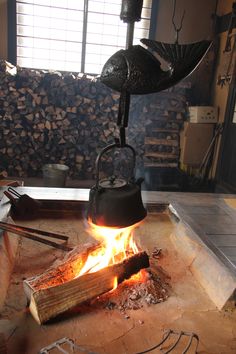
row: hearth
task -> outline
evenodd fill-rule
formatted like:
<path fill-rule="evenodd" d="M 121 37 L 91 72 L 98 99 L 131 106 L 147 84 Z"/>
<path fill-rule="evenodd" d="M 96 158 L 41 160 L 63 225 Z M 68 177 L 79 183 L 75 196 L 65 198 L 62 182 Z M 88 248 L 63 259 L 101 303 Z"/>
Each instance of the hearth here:
<path fill-rule="evenodd" d="M 175 234 L 178 224 L 171 220 L 168 209 L 165 205 L 147 203 L 148 216 L 135 232 L 135 240 L 139 248 L 146 252 L 149 256 L 151 274 L 145 271 L 146 283 L 131 279 L 120 284 L 117 289 L 67 311 L 41 327 L 36 322 L 27 309 L 27 299 L 22 288 L 23 279 L 29 290 L 30 297 L 30 283 L 29 279 L 38 274 L 44 273 L 55 260 L 62 260 L 65 256 L 65 251 L 49 248 L 45 244 L 35 243 L 31 240 L 24 239 L 20 242 L 18 252 L 7 295 L 1 314 L 0 325 L 5 327 L 0 327 L 8 340 L 7 345 L 9 353 L 19 353 L 30 354 L 36 352 L 65 337 L 69 338 L 81 347 L 97 353 L 137 353 L 158 344 L 167 330 L 172 329 L 178 332 L 196 333 L 200 339 L 199 346 L 200 350 L 207 348 L 208 352 L 217 352 L 219 345 L 223 346 L 227 353 L 234 352 L 230 348 L 232 341 L 232 328 L 234 328 L 234 317 L 229 313 L 218 311 L 183 262 L 181 253 L 177 252 L 171 241 L 171 234 Z M 86 248 L 85 244 L 92 249 L 97 246 L 84 227 L 84 213 L 88 204 L 84 202 L 72 201 L 40 200 L 45 207 L 34 220 L 17 220 L 17 224 L 64 234 L 69 236 L 69 246 L 78 245 L 81 251 Z M 8 235 L 10 244 L 19 236 Z M 156 287 L 153 293 L 153 283 Z"/>
<path fill-rule="evenodd" d="M 143 269 L 150 267 L 149 257 L 147 253 L 140 248 L 136 243 L 134 235 L 135 229 L 142 226 L 142 222 L 137 223 L 128 227 L 118 228 L 97 225 L 89 221 L 87 231 L 94 241 L 90 243 L 83 244 L 76 247 L 64 257 L 62 261 L 58 262 L 43 273 L 35 276 L 24 281 L 24 290 L 30 304 L 29 309 L 36 321 L 41 324 L 62 313 L 86 302 L 90 302 L 104 294 L 101 299 L 106 299 L 110 307 L 118 307 L 121 302 L 125 309 L 142 307 L 144 303 L 152 304 L 164 301 L 168 296 L 166 282 L 153 274 L 151 268 L 147 271 Z M 116 291 L 114 297 L 114 290 L 125 280 L 126 280 L 123 286 Z M 160 257 L 155 250 L 153 253 L 153 260 Z M 116 299 L 115 302 L 111 298 Z"/>
<path fill-rule="evenodd" d="M 178 336 L 174 345 L 162 341 L 167 353 L 175 349 L 182 336 L 190 337 L 190 345 L 185 346 L 184 353 L 188 350 L 194 338 L 197 340 L 196 353 L 199 337 L 202 350 L 213 350 L 220 345 L 215 343 L 224 331 L 223 346 L 228 354 L 235 350 L 233 327 L 235 319 L 219 312 L 193 277 L 170 240 L 170 234 L 176 232 L 177 225 L 172 221 L 167 208 L 160 212 L 160 206 L 154 203 L 147 214 L 142 202 L 141 187 L 141 180 L 135 180 L 135 152 L 131 145 L 126 144 L 126 130 L 128 122 L 130 95 L 138 93 L 144 94 L 154 92 L 171 86 L 186 76 L 193 70 L 209 47 L 210 43 L 206 41 L 188 46 L 176 43 L 172 45 L 163 44 L 153 41 L 141 41 L 168 61 L 173 53 L 176 53 L 167 72 L 163 72 L 157 59 L 147 50 L 138 46 L 132 46 L 132 32 L 135 21 L 140 17 L 140 13 L 134 16 L 131 8 L 131 17 L 124 15 L 132 2 L 123 1 L 127 6 L 123 14 L 128 25 L 126 50 L 117 52 L 105 65 L 101 78 L 107 85 L 121 91 L 118 113 L 119 136 L 113 144 L 106 146 L 98 156 L 96 164 L 96 184 L 90 191 L 89 203 L 77 203 L 72 197 L 69 204 L 62 198 L 60 203 L 41 198 L 39 210 L 35 214 L 13 220 L 22 226 L 57 232 L 63 232 L 69 237 L 68 249 L 48 251 L 47 246 L 33 243 L 32 239 L 24 239 L 20 241 L 15 266 L 10 278 L 10 284 L 5 284 L 5 294 L 8 287 L 2 313 L 3 324 L 7 325 L 8 350 L 13 353 L 20 349 L 23 354 L 42 351 L 53 343 L 63 344 L 66 338 L 81 345 L 82 351 L 102 353 L 143 353 L 151 351 L 159 346 L 163 332 L 169 328 L 168 335 L 173 334 Z M 111 175 L 105 179 L 100 179 L 100 162 L 104 153 L 114 148 L 130 150 L 132 154 L 131 163 L 131 174 L 127 180 Z M 10 243 L 13 236 L 9 233 L 6 237 Z M 85 218 L 89 225 L 88 230 L 84 226 Z M 74 251 L 65 254 L 72 246 Z M 209 331 L 210 326 L 214 326 L 213 331 Z M 188 52 L 194 54 L 192 59 Z M 174 325 L 175 329 L 170 329 Z"/>

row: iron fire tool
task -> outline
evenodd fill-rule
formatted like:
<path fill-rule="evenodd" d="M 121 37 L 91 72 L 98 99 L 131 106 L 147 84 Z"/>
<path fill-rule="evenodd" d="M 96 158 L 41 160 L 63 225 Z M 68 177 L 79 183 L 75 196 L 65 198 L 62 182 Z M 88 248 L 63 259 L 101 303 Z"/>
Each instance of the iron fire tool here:
<path fill-rule="evenodd" d="M 44 238 L 44 237 L 48 237 L 50 238 L 64 240 L 66 243 L 68 239 L 68 236 L 63 235 L 41 230 L 25 227 L 18 225 L 2 222 L 0 222 L 0 229 L 7 231 L 10 233 L 16 234 L 34 241 L 48 245 L 55 248 L 60 249 L 64 251 L 70 251 L 73 249 L 72 248 L 64 244 L 60 244 L 50 240 Z"/>
<path fill-rule="evenodd" d="M 134 354 L 143 354 L 152 352 L 157 349 L 159 353 L 165 354 L 172 353 L 172 352 L 176 353 L 183 354 L 192 353 L 197 354 L 199 339 L 198 335 L 192 332 L 177 331 L 170 329 L 165 332 L 162 340 L 156 345 L 151 348 L 145 350 L 141 352 Z M 65 354 L 79 353 L 96 354 L 100 354 L 92 351 L 75 343 L 75 341 L 69 338 L 65 337 L 60 339 L 53 343 L 45 347 L 40 350 L 39 354 L 50 354 L 51 352 L 55 352 L 55 349 Z M 180 349 L 181 344 L 185 344 L 183 349 Z M 186 338 L 187 342 L 183 342 Z"/>
<path fill-rule="evenodd" d="M 12 210 L 15 216 L 30 217 L 36 214 L 39 209 L 40 209 L 41 205 L 39 201 L 32 198 L 26 194 L 21 195 L 21 194 L 11 187 L 9 187 L 7 191 L 3 192 L 9 199 L 12 205 Z"/>

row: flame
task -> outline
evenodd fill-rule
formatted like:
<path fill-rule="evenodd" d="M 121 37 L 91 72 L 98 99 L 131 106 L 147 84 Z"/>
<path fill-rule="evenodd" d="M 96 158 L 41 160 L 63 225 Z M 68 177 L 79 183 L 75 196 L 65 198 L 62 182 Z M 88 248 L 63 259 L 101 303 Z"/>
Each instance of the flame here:
<path fill-rule="evenodd" d="M 113 283 L 113 287 L 111 291 L 113 291 L 117 288 L 118 284 L 118 278 L 116 277 L 114 277 Z"/>
<path fill-rule="evenodd" d="M 84 265 L 80 271 L 77 275 L 77 277 L 88 273 L 92 273 L 104 268 L 108 266 L 116 263 L 121 262 L 128 257 L 138 252 L 138 248 L 134 241 L 133 237 L 134 233 L 134 229 L 140 224 L 140 222 L 125 228 L 114 228 L 103 226 L 96 225 L 89 221 L 89 228 L 88 232 L 102 244 L 102 247 L 90 253 Z M 114 288 L 117 287 L 117 279 L 114 279 Z"/>

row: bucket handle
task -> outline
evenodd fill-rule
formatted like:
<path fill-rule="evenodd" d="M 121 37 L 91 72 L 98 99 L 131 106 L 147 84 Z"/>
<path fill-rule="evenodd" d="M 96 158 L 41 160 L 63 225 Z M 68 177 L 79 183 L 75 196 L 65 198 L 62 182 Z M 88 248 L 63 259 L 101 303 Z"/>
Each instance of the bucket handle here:
<path fill-rule="evenodd" d="M 132 152 L 133 157 L 132 158 L 132 177 L 130 178 L 134 178 L 134 172 L 136 160 L 136 154 L 135 150 L 131 145 L 127 144 L 125 144 L 121 146 L 120 143 L 115 143 L 111 144 L 102 149 L 100 153 L 98 155 L 96 159 L 95 165 L 96 173 L 96 188 L 100 187 L 99 186 L 99 181 L 100 165 L 101 157 L 102 157 L 104 153 L 115 148 L 127 148 L 131 150 Z"/>

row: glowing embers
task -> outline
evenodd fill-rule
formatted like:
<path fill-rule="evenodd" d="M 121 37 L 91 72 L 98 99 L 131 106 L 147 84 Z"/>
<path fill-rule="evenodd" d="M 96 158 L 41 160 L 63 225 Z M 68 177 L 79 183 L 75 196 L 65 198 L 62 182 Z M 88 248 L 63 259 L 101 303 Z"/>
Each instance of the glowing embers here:
<path fill-rule="evenodd" d="M 76 277 L 80 276 L 84 274 L 91 273 L 95 272 L 108 266 L 114 264 L 121 262 L 127 258 L 139 252 L 138 248 L 133 239 L 135 229 L 141 223 L 137 223 L 128 227 L 122 228 L 113 228 L 104 226 L 100 226 L 96 225 L 89 221 L 89 227 L 88 231 L 94 238 L 100 242 L 101 246 L 100 248 L 93 251 L 89 254 L 87 259 L 84 265 L 80 270 L 76 276 Z"/>

